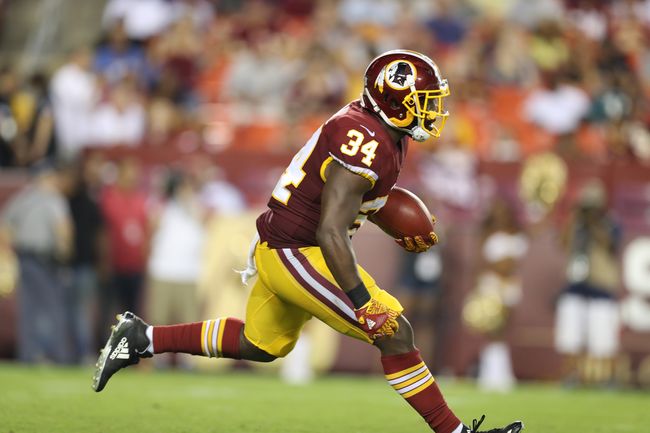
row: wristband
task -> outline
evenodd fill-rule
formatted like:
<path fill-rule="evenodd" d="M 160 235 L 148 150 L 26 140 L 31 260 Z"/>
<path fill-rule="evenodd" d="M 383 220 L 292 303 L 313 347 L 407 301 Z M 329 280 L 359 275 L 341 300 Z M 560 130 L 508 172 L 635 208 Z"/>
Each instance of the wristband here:
<path fill-rule="evenodd" d="M 348 297 L 352 302 L 355 308 L 358 309 L 370 301 L 371 297 L 366 287 L 362 281 L 361 283 L 346 293 Z"/>

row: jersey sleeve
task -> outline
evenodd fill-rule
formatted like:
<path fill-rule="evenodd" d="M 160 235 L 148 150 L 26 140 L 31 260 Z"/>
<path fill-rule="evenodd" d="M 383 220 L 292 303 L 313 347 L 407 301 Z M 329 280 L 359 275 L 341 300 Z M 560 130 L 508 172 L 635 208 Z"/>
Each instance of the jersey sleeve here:
<path fill-rule="evenodd" d="M 326 138 L 328 155 L 321 169 L 321 177 L 324 177 L 324 172 L 327 165 L 332 162 L 337 162 L 348 170 L 369 180 L 373 186 L 379 179 L 390 155 L 389 149 L 390 143 L 380 139 L 377 132 L 370 129 L 354 119 L 342 117 L 328 122 L 325 126 L 323 132 Z"/>

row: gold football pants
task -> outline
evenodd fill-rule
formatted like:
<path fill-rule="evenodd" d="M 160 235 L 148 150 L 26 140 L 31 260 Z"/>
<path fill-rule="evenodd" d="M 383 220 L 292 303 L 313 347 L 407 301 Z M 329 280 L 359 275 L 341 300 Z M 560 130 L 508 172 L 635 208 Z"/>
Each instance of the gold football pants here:
<path fill-rule="evenodd" d="M 255 252 L 255 259 L 258 272 L 258 278 L 251 292 L 247 306 L 245 328 L 245 335 L 250 342 L 268 353 L 278 357 L 286 356 L 293 348 L 306 321 L 314 316 L 341 333 L 372 344 L 371 339 L 359 328 L 352 304 L 345 293 L 336 283 L 326 264 L 320 248 L 316 247 L 273 249 L 269 248 L 266 243 L 258 243 Z M 379 288 L 374 280 L 364 269 L 359 266 L 359 273 L 371 296 L 399 312 L 403 309 L 398 300 L 387 292 Z"/>

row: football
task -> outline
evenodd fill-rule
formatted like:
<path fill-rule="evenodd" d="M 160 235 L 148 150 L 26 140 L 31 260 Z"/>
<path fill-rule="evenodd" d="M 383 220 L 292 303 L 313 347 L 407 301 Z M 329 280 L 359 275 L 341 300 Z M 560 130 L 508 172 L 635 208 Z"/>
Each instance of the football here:
<path fill-rule="evenodd" d="M 370 216 L 369 219 L 386 233 L 396 239 L 407 237 L 423 236 L 428 237 L 429 233 L 434 231 L 434 221 L 429 211 L 421 199 L 411 192 L 403 188 L 395 186 L 391 191 L 385 205 L 376 213 Z"/>

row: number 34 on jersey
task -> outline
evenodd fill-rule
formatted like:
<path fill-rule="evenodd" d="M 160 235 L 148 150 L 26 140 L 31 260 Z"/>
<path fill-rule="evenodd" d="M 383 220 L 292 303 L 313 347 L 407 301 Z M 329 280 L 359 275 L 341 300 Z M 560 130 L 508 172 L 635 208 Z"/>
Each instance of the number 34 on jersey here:
<path fill-rule="evenodd" d="M 280 178 L 273 191 L 272 196 L 277 200 L 286 205 L 291 195 L 288 185 L 292 185 L 297 188 L 306 176 L 306 172 L 302 169 L 312 153 L 320 137 L 321 129 L 318 129 L 312 136 L 299 152 L 295 155 L 290 164 Z M 370 168 L 376 155 L 376 150 L 379 144 L 376 140 L 372 140 L 365 142 L 365 137 L 363 133 L 355 129 L 351 129 L 347 132 L 347 136 L 350 140 L 346 143 L 341 144 L 340 151 L 344 154 L 350 156 L 356 156 L 359 152 L 364 156 L 360 161 Z"/>
<path fill-rule="evenodd" d="M 342 153 L 351 156 L 355 156 L 359 151 L 366 156 L 360 161 L 370 168 L 376 155 L 375 153 L 379 143 L 375 140 L 373 140 L 363 143 L 365 138 L 364 134 L 354 129 L 350 129 L 347 133 L 347 135 L 350 139 L 348 143 L 342 144 L 340 149 Z"/>

